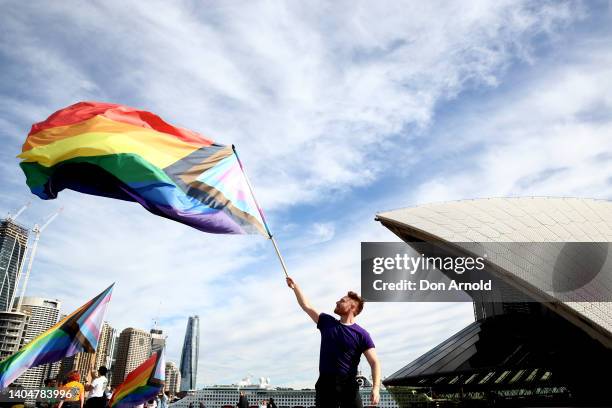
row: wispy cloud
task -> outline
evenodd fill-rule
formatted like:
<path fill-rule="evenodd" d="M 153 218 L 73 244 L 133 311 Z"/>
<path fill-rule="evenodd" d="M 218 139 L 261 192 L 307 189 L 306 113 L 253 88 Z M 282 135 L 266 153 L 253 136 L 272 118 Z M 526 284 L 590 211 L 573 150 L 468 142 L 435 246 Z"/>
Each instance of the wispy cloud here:
<path fill-rule="evenodd" d="M 448 4 L 352 3 L 315 7 L 279 2 L 219 5 L 198 12 L 195 6 L 178 6 L 164 2 L 122 4 L 109 2 L 78 7 L 63 2 L 47 6 L 43 14 L 32 5 L 12 13 L 7 48 L 23 50 L 8 57 L 30 68 L 22 78 L 38 86 L 26 95 L 37 101 L 43 97 L 43 108 L 62 106 L 57 98 L 111 98 L 154 110 L 175 121 L 218 138 L 236 143 L 241 149 L 264 204 L 269 208 L 310 201 L 320 202 L 325 195 L 372 183 L 389 165 L 382 159 L 398 142 L 396 135 L 409 125 L 422 127 L 430 123 L 436 104 L 454 97 L 469 85 L 495 85 L 507 65 L 530 54 L 533 37 L 552 33 L 577 17 L 572 2 L 534 8 L 528 2 L 480 2 Z M 34 29 L 44 22 L 52 29 L 44 33 Z M 404 145 L 410 135 L 400 139 Z"/>
<path fill-rule="evenodd" d="M 413 195 L 421 202 L 488 196 L 526 195 L 573 196 L 586 197 L 612 198 L 612 190 L 607 180 L 612 171 L 612 163 L 606 159 L 612 152 L 609 136 L 612 130 L 612 100 L 608 91 L 612 74 L 610 67 L 612 56 L 606 44 L 589 42 L 590 48 L 583 48 L 585 43 L 577 43 L 574 50 L 565 56 L 567 63 L 550 66 L 546 63 L 554 63 L 555 56 L 541 64 L 530 76 L 521 80 L 519 86 L 491 97 L 486 106 L 479 106 L 477 111 L 461 110 L 461 117 L 452 121 L 452 130 L 442 125 L 429 153 L 432 160 L 440 159 L 438 175 L 427 180 Z M 459 158 L 460 169 L 446 163 Z"/>

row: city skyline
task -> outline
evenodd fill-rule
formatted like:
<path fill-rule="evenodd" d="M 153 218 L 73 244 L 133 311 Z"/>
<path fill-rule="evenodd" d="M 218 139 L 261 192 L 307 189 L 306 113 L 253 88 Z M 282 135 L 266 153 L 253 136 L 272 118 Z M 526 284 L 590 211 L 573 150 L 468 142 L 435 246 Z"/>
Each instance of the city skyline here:
<path fill-rule="evenodd" d="M 40 334 L 54 325 L 72 311 L 62 313 L 61 300 L 43 298 L 34 296 L 16 297 L 18 291 L 27 293 L 27 282 L 20 279 L 25 264 L 32 264 L 35 251 L 28 251 L 29 231 L 35 231 L 38 226 L 26 227 L 15 222 L 16 216 L 9 215 L 0 221 L 0 262 L 2 273 L 2 284 L 0 288 L 0 328 L 4 329 L 0 337 L 0 361 L 17 352 Z M 46 378 L 61 378 L 74 369 L 78 371 L 84 380 L 103 365 L 112 370 L 115 362 L 115 345 L 120 336 L 108 321 L 104 321 L 100 331 L 99 343 L 94 353 L 81 352 L 63 359 L 55 363 L 32 368 L 17 379 L 18 383 L 28 387 L 42 386 Z M 150 331 L 149 355 L 165 347 L 167 337 L 155 322 Z M 142 353 L 126 353 L 121 362 L 120 376 L 124 376 L 141 362 Z M 27 204 L 17 214 L 28 208 Z"/>
<path fill-rule="evenodd" d="M 110 369 L 109 375 L 114 385 L 118 385 L 122 380 L 112 380 L 112 373 L 115 372 L 118 378 L 124 377 L 149 356 L 160 349 L 164 349 L 167 336 L 163 334 L 163 330 L 158 328 L 156 323 L 147 333 L 143 329 L 125 328 L 122 333 L 129 331 L 129 335 L 138 334 L 148 336 L 147 342 L 138 344 L 141 350 L 134 350 L 134 345 L 131 339 L 121 342 L 121 337 L 108 321 L 104 321 L 101 326 L 99 341 L 94 353 L 80 352 L 72 356 L 66 357 L 55 363 L 47 364 L 29 369 L 16 380 L 17 384 L 29 388 L 42 386 L 47 378 L 64 378 L 67 373 L 74 370 L 78 371 L 83 381 L 90 381 L 92 372 L 97 371 L 99 367 L 104 366 Z M 62 314 L 61 300 L 44 298 L 33 296 L 16 299 L 21 311 L 12 310 L 0 312 L 0 327 L 2 331 L 0 338 L 1 361 L 18 351 L 39 335 L 67 316 L 71 311 Z M 117 351 L 121 351 L 119 367 L 114 369 L 117 355 Z M 173 384 L 177 383 L 177 375 L 173 373 L 174 380 Z M 27 262 L 25 258 L 19 262 Z M 18 264 L 15 269 L 20 269 Z M 168 362 L 172 365 L 177 363 Z"/>

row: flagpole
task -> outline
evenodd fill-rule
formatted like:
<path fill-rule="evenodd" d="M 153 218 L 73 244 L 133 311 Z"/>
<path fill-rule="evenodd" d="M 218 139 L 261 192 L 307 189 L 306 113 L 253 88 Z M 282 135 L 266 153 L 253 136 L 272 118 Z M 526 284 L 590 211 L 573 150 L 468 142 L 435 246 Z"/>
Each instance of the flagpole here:
<path fill-rule="evenodd" d="M 280 252 L 275 239 L 273 236 L 270 236 L 270 239 L 273 245 L 279 259 L 282 267 L 284 271 L 286 277 L 288 277 L 287 267 L 286 266 L 283 258 Z"/>
<path fill-rule="evenodd" d="M 278 246 L 274 237 L 271 232 L 267 223 L 260 205 L 257 200 L 252 186 L 244 168 L 234 145 L 232 145 L 232 149 L 235 155 L 240 166 L 245 179 L 250 191 L 252 197 L 254 201 L 262 219 L 265 228 L 269 238 L 273 245 L 282 267 L 286 277 L 289 277 L 288 273 L 287 268 Z"/>

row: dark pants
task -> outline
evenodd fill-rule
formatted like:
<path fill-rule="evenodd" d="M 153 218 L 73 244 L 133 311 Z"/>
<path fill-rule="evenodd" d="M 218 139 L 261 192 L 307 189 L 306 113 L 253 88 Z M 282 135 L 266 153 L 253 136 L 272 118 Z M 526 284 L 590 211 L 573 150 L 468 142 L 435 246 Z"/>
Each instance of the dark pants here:
<path fill-rule="evenodd" d="M 85 408 L 105 408 L 107 404 L 107 399 L 104 397 L 91 397 L 85 401 Z"/>
<path fill-rule="evenodd" d="M 320 375 L 315 387 L 316 391 L 316 408 L 362 408 L 362 403 L 359 391 L 359 385 L 354 377 L 344 377 Z"/>

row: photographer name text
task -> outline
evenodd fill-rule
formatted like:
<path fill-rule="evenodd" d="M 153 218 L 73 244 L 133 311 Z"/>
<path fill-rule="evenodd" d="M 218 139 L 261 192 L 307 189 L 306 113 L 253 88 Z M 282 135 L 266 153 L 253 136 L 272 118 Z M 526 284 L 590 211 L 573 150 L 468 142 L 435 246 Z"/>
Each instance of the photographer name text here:
<path fill-rule="evenodd" d="M 432 282 L 428 280 L 422 279 L 418 281 L 401 280 L 396 282 L 385 282 L 382 280 L 374 280 L 372 284 L 374 290 L 379 291 L 488 291 L 492 290 L 492 285 L 491 280 L 481 280 L 477 282 L 458 282 L 452 279 L 448 284 L 444 282 Z"/>

